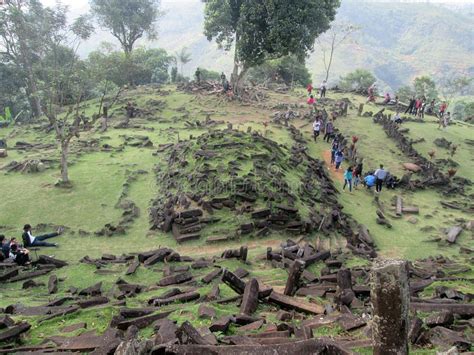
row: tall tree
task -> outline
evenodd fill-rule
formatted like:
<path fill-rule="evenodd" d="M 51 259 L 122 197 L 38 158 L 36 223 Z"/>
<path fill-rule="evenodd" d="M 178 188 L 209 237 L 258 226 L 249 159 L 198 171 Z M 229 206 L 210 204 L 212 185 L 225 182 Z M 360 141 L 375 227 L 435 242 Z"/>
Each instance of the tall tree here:
<path fill-rule="evenodd" d="M 267 59 L 273 59 L 292 54 L 303 59 L 314 47 L 315 39 L 322 33 L 327 30 L 336 13 L 336 9 L 340 4 L 340 0 L 203 0 L 205 4 L 205 19 L 204 32 L 209 40 L 215 39 L 218 45 L 225 50 L 235 49 L 234 67 L 231 79 L 237 91 L 240 81 L 249 68 L 262 63 Z"/>
<path fill-rule="evenodd" d="M 72 138 L 79 136 L 79 125 L 81 118 L 79 111 L 79 104 L 85 99 L 85 95 L 90 79 L 84 62 L 80 60 L 76 52 L 81 41 L 86 39 L 92 34 L 93 28 L 84 17 L 78 17 L 70 27 L 66 22 L 67 8 L 56 5 L 54 10 L 48 9 L 48 11 L 55 11 L 57 20 L 54 27 L 49 27 L 42 44 L 47 54 L 37 68 L 38 77 L 42 79 L 39 83 L 42 95 L 42 109 L 56 135 L 61 154 L 60 164 L 61 168 L 61 178 L 59 182 L 59 186 L 69 186 L 68 162 L 69 146 Z M 70 106 L 65 114 L 66 105 Z"/>
<path fill-rule="evenodd" d="M 326 81 L 329 79 L 329 75 L 333 60 L 335 51 L 341 44 L 350 39 L 351 35 L 360 28 L 356 26 L 351 24 L 340 23 L 342 24 L 335 24 L 331 26 L 330 30 L 323 34 L 322 36 L 318 37 L 316 41 L 323 55 L 323 61 L 326 73 L 325 79 Z"/>
<path fill-rule="evenodd" d="M 98 20 L 100 26 L 108 30 L 120 43 L 126 55 L 129 55 L 132 51 L 136 41 L 146 35 L 151 39 L 155 39 L 157 35 L 156 26 L 156 22 L 160 15 L 159 7 L 160 5 L 160 0 L 90 0 L 90 5 L 93 13 Z"/>
<path fill-rule="evenodd" d="M 38 80 L 35 70 L 35 65 L 40 62 L 46 51 L 44 44 L 51 32 L 55 31 L 63 25 L 65 21 L 63 7 L 57 7 L 56 9 L 44 8 L 38 0 L 9 0 L 4 6 L 0 7 L 0 60 L 7 63 L 12 63 L 22 75 L 25 80 L 26 91 L 33 116 L 38 118 L 41 114 L 41 103 L 38 88 Z"/>
<path fill-rule="evenodd" d="M 175 57 L 176 55 L 176 60 L 180 63 L 181 75 L 185 75 L 183 73 L 183 68 L 187 63 L 191 61 L 191 54 L 188 50 L 187 47 L 183 47 L 180 51 L 176 52 Z"/>
<path fill-rule="evenodd" d="M 436 87 L 436 84 L 432 78 L 428 76 L 423 76 L 415 78 L 413 84 L 415 92 L 418 97 L 422 97 L 423 96 L 427 98 L 428 99 L 433 99 L 437 98 L 438 94 Z"/>

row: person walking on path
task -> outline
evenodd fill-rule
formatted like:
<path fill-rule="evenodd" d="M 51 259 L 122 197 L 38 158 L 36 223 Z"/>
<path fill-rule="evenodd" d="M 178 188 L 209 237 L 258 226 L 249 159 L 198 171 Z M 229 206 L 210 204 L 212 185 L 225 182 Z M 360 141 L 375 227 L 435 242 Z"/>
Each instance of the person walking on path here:
<path fill-rule="evenodd" d="M 385 170 L 383 165 L 381 164 L 379 169 L 376 170 L 374 174 L 376 178 L 376 192 L 380 193 L 382 190 L 383 184 L 387 175 L 387 171 Z"/>
<path fill-rule="evenodd" d="M 335 170 L 339 170 L 340 166 L 341 166 L 342 162 L 344 159 L 344 152 L 343 154 L 342 150 L 337 150 L 335 154 L 335 161 L 336 167 L 335 165 Z"/>
<path fill-rule="evenodd" d="M 320 134 L 321 126 L 321 122 L 318 116 L 313 123 L 313 135 L 315 143 L 317 140 L 317 138 Z"/>
<path fill-rule="evenodd" d="M 331 149 L 331 163 L 332 165 L 335 164 L 335 159 L 337 151 L 338 151 L 339 143 L 337 139 L 335 139 L 332 144 Z"/>
<path fill-rule="evenodd" d="M 63 228 L 58 228 L 57 232 L 39 236 L 33 236 L 32 232 L 32 228 L 30 224 L 26 224 L 23 229 L 24 231 L 22 236 L 23 242 L 25 247 L 31 246 L 44 247 L 54 247 L 59 246 L 55 243 L 44 242 L 47 239 L 52 238 L 58 236 L 63 233 Z"/>
<path fill-rule="evenodd" d="M 328 120 L 325 127 L 325 136 L 324 134 L 323 140 L 329 143 L 329 141 L 333 135 L 334 129 L 334 125 L 332 121 L 330 120 Z"/>
<path fill-rule="evenodd" d="M 347 168 L 347 169 L 344 173 L 344 181 L 343 190 L 345 190 L 347 184 L 349 187 L 349 191 L 352 192 L 352 186 L 353 174 L 353 170 L 352 166 L 351 166 Z"/>
<path fill-rule="evenodd" d="M 359 162 L 355 168 L 353 173 L 354 177 L 354 187 L 357 188 L 357 187 L 361 181 L 363 169 L 363 161 L 362 157 L 359 161 Z"/>

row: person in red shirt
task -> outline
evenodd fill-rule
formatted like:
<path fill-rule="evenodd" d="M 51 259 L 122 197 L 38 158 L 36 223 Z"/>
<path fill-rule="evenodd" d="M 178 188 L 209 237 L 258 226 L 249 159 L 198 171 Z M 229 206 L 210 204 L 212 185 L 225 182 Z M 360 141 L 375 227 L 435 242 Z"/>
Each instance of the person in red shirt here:
<path fill-rule="evenodd" d="M 445 112 L 447 108 L 447 106 L 446 102 L 444 102 L 440 105 L 439 112 L 440 117 L 443 117 Z"/>
<path fill-rule="evenodd" d="M 420 99 L 419 97 L 416 101 L 415 106 L 415 110 L 414 115 L 416 115 L 421 107 L 422 103 L 421 97 Z"/>
<path fill-rule="evenodd" d="M 311 83 L 310 82 L 307 86 L 308 95 L 311 95 L 312 93 L 313 87 Z"/>

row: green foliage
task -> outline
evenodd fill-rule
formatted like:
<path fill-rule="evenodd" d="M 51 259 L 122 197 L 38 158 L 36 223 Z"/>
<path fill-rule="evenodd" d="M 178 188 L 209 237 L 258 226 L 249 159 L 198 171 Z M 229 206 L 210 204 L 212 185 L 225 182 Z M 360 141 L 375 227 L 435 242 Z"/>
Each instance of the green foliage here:
<path fill-rule="evenodd" d="M 452 107 L 453 117 L 456 119 L 462 120 L 471 121 L 474 119 L 474 101 L 470 100 L 460 100 L 455 102 L 453 108 Z"/>
<path fill-rule="evenodd" d="M 172 83 L 176 83 L 177 80 L 178 70 L 176 66 L 173 66 L 171 70 L 171 81 Z"/>
<path fill-rule="evenodd" d="M 414 81 L 413 85 L 415 93 L 417 97 L 425 97 L 429 100 L 435 99 L 438 97 L 438 93 L 436 89 L 436 84 L 432 78 L 428 76 L 422 76 L 414 79 Z"/>
<path fill-rule="evenodd" d="M 273 60 L 266 61 L 266 62 L 249 70 L 247 77 L 250 81 L 254 81 L 259 83 L 282 82 L 288 85 L 296 84 L 304 86 L 311 82 L 311 76 L 307 68 L 306 68 L 304 60 L 300 60 L 294 56 L 285 56 L 285 57 Z"/>
<path fill-rule="evenodd" d="M 183 47 L 180 51 L 176 52 L 175 57 L 176 57 L 176 61 L 180 63 L 181 67 L 181 74 L 183 74 L 183 68 L 187 63 L 191 61 L 191 53 L 189 52 L 187 47 Z"/>
<path fill-rule="evenodd" d="M 313 48 L 316 37 L 329 28 L 329 24 L 335 17 L 336 9 L 340 4 L 339 0 L 326 0 L 323 5 L 319 0 L 297 0 L 290 2 L 283 0 L 240 0 L 236 1 L 208 0 L 205 6 L 205 17 L 204 32 L 208 40 L 215 39 L 218 45 L 229 51 L 234 43 L 236 50 L 236 61 L 243 65 L 244 70 L 263 63 L 266 59 L 277 58 L 292 54 L 302 59 Z"/>
<path fill-rule="evenodd" d="M 156 38 L 156 29 L 155 24 L 160 14 L 159 10 L 160 0 L 91 0 L 90 4 L 92 12 L 97 19 L 100 26 L 108 30 L 120 43 L 125 53 L 129 54 L 132 52 L 135 42 L 146 34 L 151 39 Z"/>
<path fill-rule="evenodd" d="M 215 71 L 202 68 L 200 68 L 201 75 L 201 79 L 204 80 L 218 81 L 220 80 L 220 76 L 221 74 Z"/>
<path fill-rule="evenodd" d="M 345 76 L 340 78 L 339 84 L 342 89 L 347 90 L 351 90 L 362 91 L 366 92 L 369 87 L 376 81 L 376 79 L 373 74 L 368 71 L 364 69 L 357 69 L 353 72 L 349 73 Z"/>
<path fill-rule="evenodd" d="M 5 107 L 4 111 L 4 115 L 0 115 L 0 121 L 4 121 L 10 123 L 12 120 L 13 119 L 10 108 L 9 107 Z"/>
<path fill-rule="evenodd" d="M 401 87 L 397 90 L 396 94 L 402 102 L 408 103 L 411 98 L 415 95 L 415 92 L 410 86 L 406 85 Z"/>
<path fill-rule="evenodd" d="M 174 61 L 173 57 L 169 55 L 164 49 L 153 49 L 137 48 L 128 56 L 121 52 L 113 51 L 105 54 L 103 50 L 92 52 L 89 56 L 88 61 L 88 66 L 93 73 L 102 80 L 111 81 L 117 86 L 121 87 L 128 83 L 130 78 L 133 78 L 133 83 L 139 85 L 153 83 L 165 83 L 169 81 L 169 67 Z"/>

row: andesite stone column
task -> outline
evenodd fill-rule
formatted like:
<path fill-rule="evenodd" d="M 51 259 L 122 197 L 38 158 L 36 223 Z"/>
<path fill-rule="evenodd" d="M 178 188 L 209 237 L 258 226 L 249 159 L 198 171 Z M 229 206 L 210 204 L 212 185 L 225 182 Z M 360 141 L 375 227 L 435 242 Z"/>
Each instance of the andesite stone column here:
<path fill-rule="evenodd" d="M 402 260 L 377 260 L 373 266 L 371 274 L 371 300 L 373 307 L 373 330 L 372 328 L 374 350 L 373 355 L 403 355 L 408 354 L 409 304 L 408 263 Z"/>

